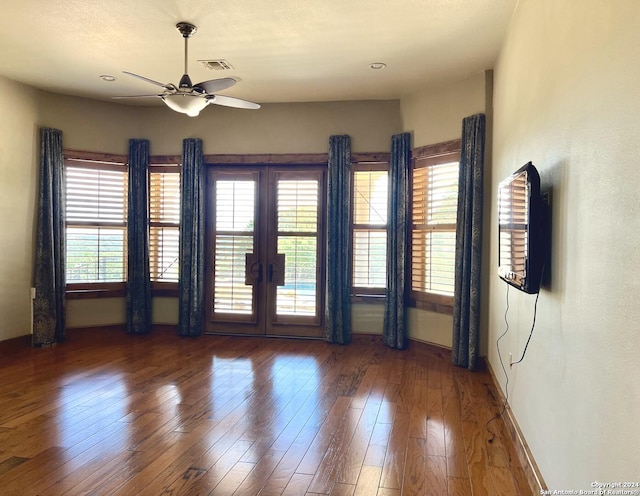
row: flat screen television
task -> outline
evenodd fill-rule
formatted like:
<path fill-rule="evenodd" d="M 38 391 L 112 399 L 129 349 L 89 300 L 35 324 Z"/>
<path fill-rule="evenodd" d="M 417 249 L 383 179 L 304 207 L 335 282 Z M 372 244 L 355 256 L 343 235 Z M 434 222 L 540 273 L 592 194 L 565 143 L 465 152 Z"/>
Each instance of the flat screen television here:
<path fill-rule="evenodd" d="M 540 177 L 534 165 L 530 161 L 499 184 L 499 266 L 498 271 L 501 278 L 509 284 L 524 292 L 531 294 L 539 292 L 546 253 L 544 227 L 544 208 L 540 188 Z"/>

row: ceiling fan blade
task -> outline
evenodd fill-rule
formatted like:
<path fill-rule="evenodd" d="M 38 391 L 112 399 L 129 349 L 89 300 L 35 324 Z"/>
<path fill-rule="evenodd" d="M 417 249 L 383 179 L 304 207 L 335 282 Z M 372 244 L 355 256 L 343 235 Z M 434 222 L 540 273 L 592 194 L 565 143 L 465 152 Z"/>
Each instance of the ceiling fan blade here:
<path fill-rule="evenodd" d="M 204 93 L 211 94 L 218 92 L 231 87 L 237 83 L 236 79 L 230 78 L 219 78 L 198 83 L 193 86 L 195 90 L 202 89 Z"/>
<path fill-rule="evenodd" d="M 260 104 L 254 103 L 249 101 L 227 96 L 219 95 L 211 95 L 208 99 L 210 103 L 218 105 L 236 108 L 245 109 L 258 109 L 261 107 Z"/>
<path fill-rule="evenodd" d="M 117 96 L 110 97 L 113 99 L 121 99 L 140 98 L 147 98 L 152 97 L 157 98 L 163 96 L 160 94 L 147 94 L 145 95 L 135 95 Z"/>
<path fill-rule="evenodd" d="M 166 89 L 167 90 L 171 90 L 175 87 L 171 84 L 164 84 L 146 77 L 133 73 L 127 71 L 123 71 L 123 73 L 134 77 L 145 81 L 150 83 L 161 87 Z"/>

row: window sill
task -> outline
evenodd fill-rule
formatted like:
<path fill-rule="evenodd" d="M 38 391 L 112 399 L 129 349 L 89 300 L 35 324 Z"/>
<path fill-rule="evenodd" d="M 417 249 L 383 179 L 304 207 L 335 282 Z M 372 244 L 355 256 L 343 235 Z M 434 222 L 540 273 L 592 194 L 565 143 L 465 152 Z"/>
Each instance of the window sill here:
<path fill-rule="evenodd" d="M 66 299 L 69 300 L 124 297 L 126 296 L 126 283 L 114 284 L 110 284 L 106 287 L 98 283 L 93 287 L 89 284 L 84 284 L 80 287 L 69 285 L 65 291 Z M 152 282 L 152 297 L 178 297 L 178 283 L 166 283 Z"/>
<path fill-rule="evenodd" d="M 79 289 L 71 290 L 67 289 L 65 293 L 67 300 L 94 299 L 92 298 L 106 298 L 125 297 L 125 287 L 121 289 Z"/>
<path fill-rule="evenodd" d="M 414 293 L 409 301 L 408 306 L 419 309 L 442 314 L 453 315 L 453 297 L 429 294 L 421 294 L 418 296 Z"/>
<path fill-rule="evenodd" d="M 353 294 L 351 297 L 351 303 L 374 304 L 384 304 L 386 299 L 386 295 L 374 295 Z"/>

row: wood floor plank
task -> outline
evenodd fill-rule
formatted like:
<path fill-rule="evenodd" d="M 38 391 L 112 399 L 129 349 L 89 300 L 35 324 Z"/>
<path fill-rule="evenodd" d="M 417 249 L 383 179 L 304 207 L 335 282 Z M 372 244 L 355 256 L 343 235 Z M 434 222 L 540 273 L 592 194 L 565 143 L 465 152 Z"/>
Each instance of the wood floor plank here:
<path fill-rule="evenodd" d="M 239 440 L 234 443 L 225 451 L 221 448 L 206 453 L 195 463 L 180 477 L 175 479 L 161 494 L 180 495 L 203 494 L 207 494 L 214 489 L 232 468 L 239 462 L 242 457 L 251 447 L 252 442 Z"/>
<path fill-rule="evenodd" d="M 298 496 L 306 493 L 313 478 L 313 475 L 309 474 L 294 474 L 291 478 L 286 486 L 282 492 L 276 492 L 280 495 L 285 496 Z M 268 494 L 263 488 L 259 494 L 261 496 L 265 496 Z M 277 493 L 268 493 L 270 494 L 275 494 Z"/>
<path fill-rule="evenodd" d="M 314 479 L 308 490 L 310 492 L 315 492 L 326 494 L 330 491 L 337 479 L 339 474 L 338 472 L 344 463 L 346 453 L 363 412 L 364 410 L 349 408 L 336 429 L 325 451 L 325 454 L 315 473 Z"/>
<path fill-rule="evenodd" d="M 400 489 L 382 488 L 382 487 L 378 489 L 377 496 L 402 496 Z"/>
<path fill-rule="evenodd" d="M 311 474 L 315 474 L 323 459 L 334 435 L 339 426 L 344 423 L 344 417 L 350 403 L 351 399 L 340 395 L 336 400 L 326 421 L 322 426 L 301 462 L 296 471 L 298 473 Z"/>
<path fill-rule="evenodd" d="M 496 494 L 496 490 L 493 483 L 489 470 L 488 461 L 483 442 L 483 434 L 476 422 L 463 422 L 463 427 L 465 442 L 465 449 L 466 453 L 471 485 L 474 496 L 491 496 Z"/>
<path fill-rule="evenodd" d="M 239 487 L 246 478 L 255 468 L 255 464 L 243 462 L 238 462 L 222 479 L 218 485 L 209 492 L 210 495 L 221 496 L 231 496 Z"/>
<path fill-rule="evenodd" d="M 401 489 L 405 464 L 408 439 L 409 420 L 410 416 L 408 413 L 398 412 L 395 417 L 395 419 L 387 448 L 381 479 L 380 486 L 395 489 Z"/>
<path fill-rule="evenodd" d="M 496 467 L 490 466 L 489 469 L 496 492 L 497 495 L 510 494 L 516 495 L 520 493 L 516 488 L 512 472 L 508 468 L 502 467 Z"/>
<path fill-rule="evenodd" d="M 12 456 L 0 462 L 0 475 L 4 474 L 4 473 L 8 472 L 14 468 L 27 461 L 28 461 L 28 458 L 19 457 L 15 456 Z"/>
<path fill-rule="evenodd" d="M 441 376 L 441 384 L 443 416 L 445 424 L 445 448 L 447 460 L 447 473 L 449 477 L 468 479 L 469 477 L 460 409 L 460 403 L 456 385 L 451 374 L 444 372 Z"/>
<path fill-rule="evenodd" d="M 380 467 L 364 466 L 361 472 L 355 487 L 354 496 L 368 496 L 377 493 L 379 486 L 382 473 L 382 469 Z"/>
<path fill-rule="evenodd" d="M 427 417 L 428 413 L 427 408 L 427 384 L 423 381 L 416 380 L 414 383 L 413 402 L 410 413 L 409 436 L 415 438 L 427 439 Z"/>
<path fill-rule="evenodd" d="M 446 457 L 436 456 L 426 456 L 426 496 L 447 496 L 448 492 L 447 475 L 447 466 Z"/>
<path fill-rule="evenodd" d="M 446 441 L 445 424 L 442 403 L 442 393 L 441 389 L 427 389 L 427 402 L 426 411 L 427 415 L 426 424 L 426 446 L 427 454 L 431 456 L 446 456 Z"/>
<path fill-rule="evenodd" d="M 372 434 L 375 427 L 380 405 L 375 403 L 366 403 L 351 439 L 338 462 L 336 469 L 336 482 L 355 485 L 365 460 L 366 455 L 370 444 Z"/>
<path fill-rule="evenodd" d="M 352 484 L 340 483 L 336 483 L 333 487 L 330 493 L 329 492 L 330 496 L 353 496 L 354 492 L 355 492 L 356 486 Z"/>
<path fill-rule="evenodd" d="M 472 496 L 471 486 L 469 480 L 470 479 L 463 479 L 459 478 L 449 477 L 447 483 L 448 481 L 448 496 Z"/>
<path fill-rule="evenodd" d="M 369 444 L 365 457 L 363 461 L 363 465 L 383 467 L 386 453 L 386 445 L 381 446 L 374 444 Z"/>
<path fill-rule="evenodd" d="M 426 450 L 425 446 L 426 442 L 424 439 L 416 438 L 409 438 L 407 447 L 406 458 L 403 480 L 401 488 L 403 495 L 410 496 L 424 496 L 426 489 L 426 477 L 428 474 L 425 469 L 425 454 Z"/>
<path fill-rule="evenodd" d="M 270 451 L 256 463 L 255 463 L 253 468 L 237 489 L 237 494 L 258 494 L 267 481 L 284 454 L 284 452 Z"/>
<path fill-rule="evenodd" d="M 335 346 L 324 342 L 221 336 L 181 339 L 165 331 L 146 336 L 129 336 L 112 332 L 80 331 L 52 348 L 17 350 L 4 358 L 0 373 L 0 487 L 7 496 L 150 495 L 364 495 L 368 496 L 437 495 L 530 495 L 525 476 L 502 420 L 492 422 L 496 436 L 492 444 L 483 425 L 501 408 L 488 373 L 474 373 L 452 366 L 448 351 L 415 342 L 405 352 L 388 348 L 375 336 L 358 337 L 348 346 Z"/>

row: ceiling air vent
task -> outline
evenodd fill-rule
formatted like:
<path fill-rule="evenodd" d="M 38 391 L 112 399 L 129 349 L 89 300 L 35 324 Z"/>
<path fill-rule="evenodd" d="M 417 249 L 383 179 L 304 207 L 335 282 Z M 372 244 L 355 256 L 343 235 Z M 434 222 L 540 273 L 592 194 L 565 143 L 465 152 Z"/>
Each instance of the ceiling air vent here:
<path fill-rule="evenodd" d="M 233 68 L 226 60 L 222 59 L 215 60 L 199 60 L 203 65 L 206 69 L 211 70 L 220 71 L 233 70 Z"/>

